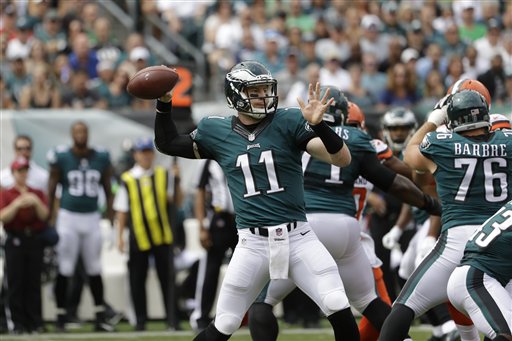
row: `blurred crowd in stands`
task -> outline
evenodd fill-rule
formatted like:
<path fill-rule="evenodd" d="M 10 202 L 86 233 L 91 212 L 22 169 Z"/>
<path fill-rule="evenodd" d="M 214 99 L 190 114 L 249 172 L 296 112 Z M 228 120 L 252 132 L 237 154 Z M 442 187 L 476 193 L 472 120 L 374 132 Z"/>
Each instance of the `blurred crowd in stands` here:
<path fill-rule="evenodd" d="M 415 108 L 420 119 L 446 91 L 453 82 L 460 78 L 477 78 L 490 90 L 494 106 L 508 108 L 512 99 L 512 3 L 504 0 L 475 1 L 471 0 L 409 0 L 395 1 L 373 0 L 344 1 L 332 0 L 264 0 L 214 1 L 118 0 L 113 2 L 128 13 L 135 8 L 138 33 L 114 34 L 114 26 L 119 24 L 103 11 L 100 2 L 80 0 L 36 0 L 18 1 L 2 1 L 0 33 L 2 65 L 1 70 L 2 108 L 107 108 L 115 110 L 124 108 L 152 110 L 153 102 L 133 99 L 125 90 L 129 77 L 143 67 L 161 63 L 144 42 L 144 17 L 155 15 L 165 23 L 168 30 L 181 35 L 203 53 L 208 63 L 209 87 L 205 90 L 216 98 L 222 99 L 222 82 L 225 71 L 240 60 L 255 59 L 267 65 L 279 82 L 280 105 L 294 105 L 297 96 L 303 96 L 307 82 L 318 79 L 323 85 L 336 85 L 367 113 L 381 113 L 390 107 L 400 105 Z M 165 46 L 185 62 L 187 58 L 178 45 L 170 41 Z"/>

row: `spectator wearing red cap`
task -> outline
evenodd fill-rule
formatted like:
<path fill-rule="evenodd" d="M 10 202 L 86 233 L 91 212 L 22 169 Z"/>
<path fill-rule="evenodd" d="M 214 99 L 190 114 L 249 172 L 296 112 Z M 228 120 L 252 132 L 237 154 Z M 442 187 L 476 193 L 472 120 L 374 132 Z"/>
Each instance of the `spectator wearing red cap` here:
<path fill-rule="evenodd" d="M 15 180 L 14 186 L 8 189 L 2 190 L 0 197 L 0 219 L 7 234 L 5 245 L 5 260 L 7 285 L 8 289 L 6 303 L 10 313 L 11 323 L 8 323 L 11 333 L 18 334 L 24 333 L 39 332 L 43 330 L 41 311 L 41 277 L 43 262 L 43 240 L 39 236 L 45 227 L 45 222 L 48 216 L 47 198 L 41 190 L 35 189 L 27 185 L 28 172 L 30 164 L 28 159 L 19 156 L 11 163 L 11 170 Z"/>
<path fill-rule="evenodd" d="M 30 167 L 28 173 L 27 183 L 29 187 L 40 190 L 46 193 L 48 188 L 48 179 L 49 175 L 47 171 L 32 160 L 33 142 L 30 136 L 21 134 L 14 138 L 13 146 L 15 158 L 24 158 L 28 160 Z M 0 171 L 0 187 L 3 189 L 9 189 L 15 185 L 15 179 L 11 167 L 6 167 Z"/>

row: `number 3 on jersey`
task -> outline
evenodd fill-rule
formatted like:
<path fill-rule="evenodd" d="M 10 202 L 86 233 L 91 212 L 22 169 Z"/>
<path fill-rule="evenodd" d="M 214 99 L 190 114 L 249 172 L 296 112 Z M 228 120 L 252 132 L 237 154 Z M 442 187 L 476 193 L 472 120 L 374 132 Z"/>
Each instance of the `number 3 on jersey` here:
<path fill-rule="evenodd" d="M 508 229 L 512 228 L 512 210 L 502 207 L 501 209 L 480 227 L 476 230 L 469 240 L 472 241 L 474 240 L 475 244 L 482 248 L 485 248 L 496 238 L 504 231 Z M 493 220 L 496 220 L 489 224 L 489 222 Z M 492 230 L 486 227 L 490 226 Z"/>
<path fill-rule="evenodd" d="M 271 188 L 265 192 L 268 194 L 270 194 L 284 191 L 284 188 L 280 187 L 277 177 L 273 156 L 271 150 L 266 150 L 261 152 L 258 163 L 264 163 L 269 184 Z M 261 195 L 261 191 L 256 190 L 256 186 L 253 174 L 250 167 L 249 156 L 248 154 L 242 154 L 237 157 L 236 166 L 241 168 L 244 176 L 246 191 L 243 198 L 246 198 L 257 195 Z"/>

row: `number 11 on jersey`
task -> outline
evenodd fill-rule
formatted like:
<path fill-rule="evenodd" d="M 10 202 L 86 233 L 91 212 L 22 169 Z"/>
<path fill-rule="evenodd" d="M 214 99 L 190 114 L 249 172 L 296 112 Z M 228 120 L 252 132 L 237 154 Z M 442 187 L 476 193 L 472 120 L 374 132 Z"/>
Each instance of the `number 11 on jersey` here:
<path fill-rule="evenodd" d="M 284 188 L 279 185 L 275 168 L 273 156 L 271 150 L 266 150 L 261 152 L 260 157 L 258 163 L 265 163 L 266 173 L 270 187 L 271 188 L 265 192 L 268 194 L 270 194 L 284 191 Z M 237 158 L 236 166 L 241 168 L 244 176 L 246 191 L 243 198 L 260 195 L 262 191 L 256 190 L 256 186 L 253 174 L 250 167 L 249 156 L 248 154 L 240 154 Z"/>

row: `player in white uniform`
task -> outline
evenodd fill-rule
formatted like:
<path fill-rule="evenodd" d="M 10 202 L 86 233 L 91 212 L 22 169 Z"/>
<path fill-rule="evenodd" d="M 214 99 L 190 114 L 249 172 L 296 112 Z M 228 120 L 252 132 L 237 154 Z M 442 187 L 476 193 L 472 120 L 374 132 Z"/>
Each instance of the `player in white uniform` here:
<path fill-rule="evenodd" d="M 309 87 L 308 103 L 299 102 L 301 108 L 277 108 L 277 83 L 266 67 L 255 61 L 244 61 L 234 66 L 225 76 L 225 93 L 229 105 L 237 110 L 238 116 L 210 116 L 200 121 L 196 130 L 190 135 L 178 135 L 172 116 L 172 95 L 168 94 L 157 102 L 155 124 L 155 144 L 161 152 L 182 157 L 215 159 L 222 168 L 227 179 L 235 209 L 239 240 L 225 274 L 217 302 L 215 321 L 195 337 L 195 341 L 226 340 L 238 329 L 246 311 L 270 278 L 290 278 L 312 298 L 327 316 L 333 327 L 336 340 L 359 340 L 359 334 L 334 260 L 312 231 L 305 214 L 301 157 L 304 150 L 325 161 L 344 167 L 350 163 L 351 156 L 342 139 L 331 130 L 322 120 L 323 114 L 332 103 L 328 95 L 320 97 L 319 85 Z"/>

